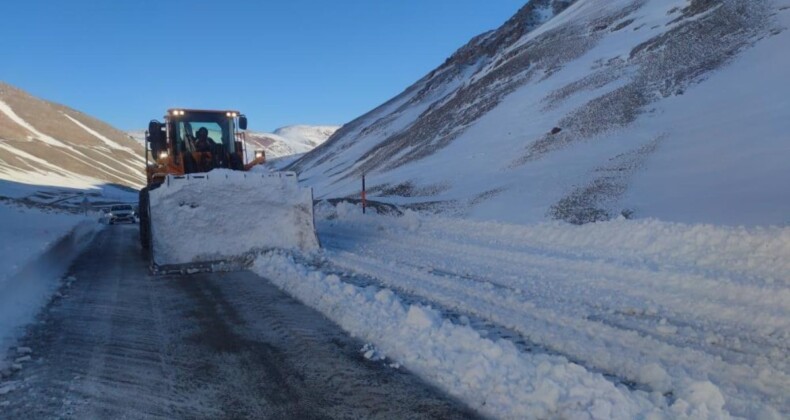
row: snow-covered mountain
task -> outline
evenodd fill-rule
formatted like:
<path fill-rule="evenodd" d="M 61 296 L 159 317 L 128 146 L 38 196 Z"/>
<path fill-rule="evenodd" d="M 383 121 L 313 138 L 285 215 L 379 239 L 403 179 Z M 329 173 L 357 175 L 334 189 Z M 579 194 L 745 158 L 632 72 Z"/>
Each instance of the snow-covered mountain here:
<path fill-rule="evenodd" d="M 361 174 L 366 175 L 369 198 L 470 217 L 524 223 L 554 218 L 579 223 L 625 215 L 678 221 L 735 224 L 787 223 L 790 219 L 789 166 L 790 98 L 790 58 L 786 47 L 790 41 L 790 0 L 575 0 L 532 0 L 497 30 L 479 35 L 448 58 L 445 63 L 384 104 L 343 126 L 325 143 L 291 165 L 305 183 L 315 186 L 317 197 L 338 197 L 358 194 Z"/>
<path fill-rule="evenodd" d="M 140 144 L 130 139 L 122 132 L 101 121 L 68 107 L 37 98 L 17 88 L 0 82 L 0 180 L 17 183 L 82 188 L 103 184 L 115 184 L 133 187 L 144 185 L 143 160 L 143 150 Z"/>
<path fill-rule="evenodd" d="M 278 128 L 272 133 L 250 131 L 246 133 L 248 152 L 264 149 L 268 158 L 276 158 L 305 153 L 310 151 L 325 141 L 336 131 L 341 127 L 337 126 L 324 126 L 294 125 Z"/>

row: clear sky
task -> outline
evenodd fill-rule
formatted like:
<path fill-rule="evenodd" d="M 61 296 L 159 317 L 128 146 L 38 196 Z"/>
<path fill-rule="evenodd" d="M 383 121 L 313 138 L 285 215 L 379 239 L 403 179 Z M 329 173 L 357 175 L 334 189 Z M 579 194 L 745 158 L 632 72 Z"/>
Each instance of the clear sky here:
<path fill-rule="evenodd" d="M 249 115 L 251 130 L 266 131 L 289 124 L 343 124 L 394 96 L 441 63 L 460 46 L 479 33 L 498 27 L 521 7 L 527 0 L 244 0 L 240 1 L 160 0 L 25 0 L 0 3 L 0 79 L 35 95 L 78 109 L 126 130 L 144 128 L 151 118 L 160 118 L 168 107 L 237 108 Z"/>

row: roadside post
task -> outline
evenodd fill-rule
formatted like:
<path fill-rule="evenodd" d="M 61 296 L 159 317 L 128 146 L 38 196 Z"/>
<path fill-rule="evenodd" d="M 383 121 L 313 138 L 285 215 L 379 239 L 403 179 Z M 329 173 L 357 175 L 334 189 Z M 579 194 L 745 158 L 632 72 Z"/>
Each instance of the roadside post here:
<path fill-rule="evenodd" d="M 361 197 L 362 209 L 364 215 L 366 212 L 366 191 L 365 178 L 365 174 L 363 174 L 362 177 L 362 186 Z"/>
<path fill-rule="evenodd" d="M 91 207 L 91 204 L 87 196 L 84 196 L 81 205 L 84 215 L 85 216 L 87 216 L 89 211 Z"/>

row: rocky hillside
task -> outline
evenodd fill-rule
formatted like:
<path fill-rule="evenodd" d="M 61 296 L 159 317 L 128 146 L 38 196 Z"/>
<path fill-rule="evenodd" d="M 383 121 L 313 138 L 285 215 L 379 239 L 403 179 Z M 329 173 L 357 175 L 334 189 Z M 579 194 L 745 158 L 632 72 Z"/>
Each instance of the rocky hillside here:
<path fill-rule="evenodd" d="M 574 1 L 532 0 L 498 29 L 475 37 L 438 67 L 395 98 L 340 128 L 327 142 L 292 165 L 303 181 L 314 186 L 318 197 L 337 197 L 357 194 L 362 173 L 367 175 L 370 196 L 383 201 L 476 218 L 528 223 L 551 218 L 581 223 L 617 217 L 657 217 L 669 220 L 741 224 L 788 223 L 790 200 L 784 192 L 790 177 L 788 127 L 790 57 L 785 54 L 790 20 L 789 0 L 578 0 Z"/>
<path fill-rule="evenodd" d="M 22 183 L 82 188 L 102 184 L 115 184 L 138 188 L 145 183 L 142 145 L 129 138 L 126 134 L 101 121 L 68 107 L 36 98 L 21 90 L 0 82 L 0 180 Z"/>

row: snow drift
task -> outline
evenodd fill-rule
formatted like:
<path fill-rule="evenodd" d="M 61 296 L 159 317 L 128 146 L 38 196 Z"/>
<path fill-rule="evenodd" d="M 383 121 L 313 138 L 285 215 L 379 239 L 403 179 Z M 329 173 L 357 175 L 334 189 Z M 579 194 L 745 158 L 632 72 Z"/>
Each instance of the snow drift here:
<path fill-rule="evenodd" d="M 747 228 L 622 219 L 576 226 L 556 221 L 528 226 L 458 219 L 406 211 L 401 217 L 361 211 L 359 206 L 342 202 L 334 206 L 322 201 L 316 208 L 317 227 L 323 244 L 317 258 L 294 258 L 282 253 L 263 255 L 252 269 L 370 343 L 378 358 L 387 357 L 431 381 L 486 414 L 503 418 L 648 418 L 659 411 L 657 418 L 784 418 L 790 409 L 786 396 L 790 393 L 787 346 L 790 340 L 790 268 L 786 257 L 790 251 L 790 227 Z"/>

